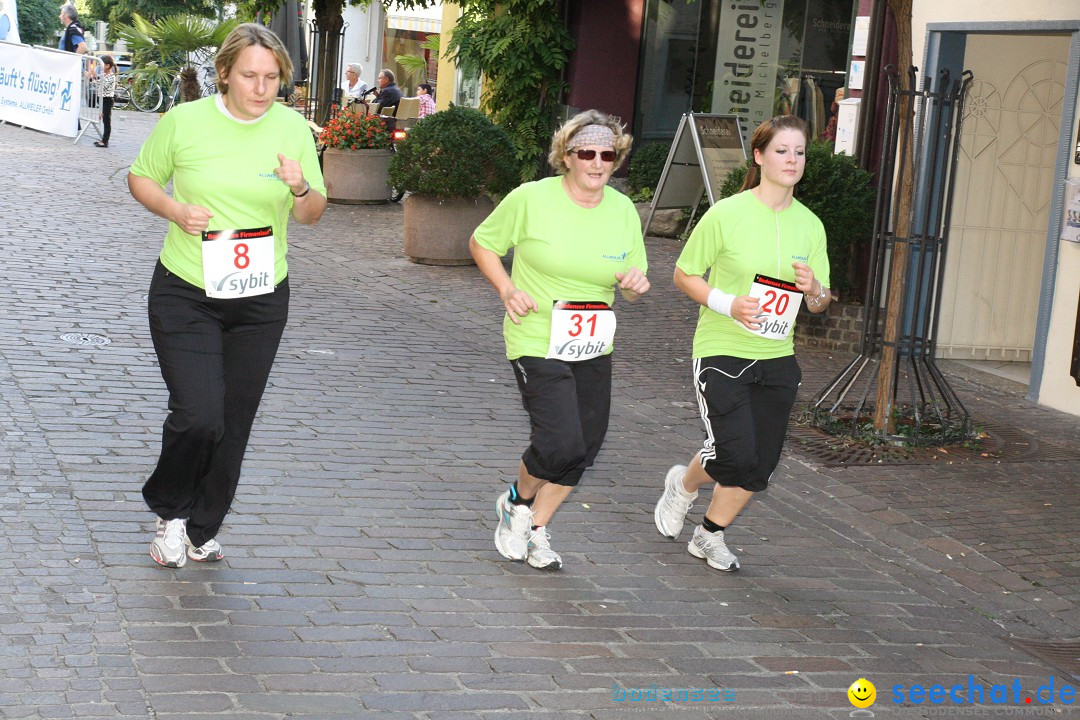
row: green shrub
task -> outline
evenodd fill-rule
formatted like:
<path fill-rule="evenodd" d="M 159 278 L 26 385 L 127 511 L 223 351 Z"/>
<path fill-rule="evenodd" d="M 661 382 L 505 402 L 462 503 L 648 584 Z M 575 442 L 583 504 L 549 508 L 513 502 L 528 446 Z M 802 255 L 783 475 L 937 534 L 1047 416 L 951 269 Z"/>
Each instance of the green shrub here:
<path fill-rule="evenodd" d="M 848 155 L 833 153 L 833 144 L 813 142 L 807 149 L 805 173 L 796 190 L 796 197 L 822 221 L 826 231 L 830 266 L 830 281 L 833 289 L 843 294 L 852 290 L 858 247 L 870 241 L 873 227 L 875 192 L 870 173 L 859 168 L 856 160 Z M 727 176 L 721 186 L 719 199 L 738 193 L 753 161 L 748 161 L 746 166 L 733 169 Z M 702 207 L 695 216 L 695 223 L 707 208 Z M 686 231 L 687 238 L 693 228 L 689 226 Z"/>
<path fill-rule="evenodd" d="M 389 163 L 389 174 L 392 184 L 399 190 L 442 197 L 473 197 L 485 193 L 500 195 L 507 193 L 520 182 L 520 166 L 515 158 L 514 149 L 506 133 L 478 110 L 451 105 L 449 109 L 431 115 L 419 121 L 396 146 L 396 151 Z"/>
<path fill-rule="evenodd" d="M 631 191 L 636 193 L 647 188 L 654 191 L 659 183 L 669 151 L 671 145 L 664 143 L 649 143 L 634 149 L 629 162 L 627 181 Z"/>

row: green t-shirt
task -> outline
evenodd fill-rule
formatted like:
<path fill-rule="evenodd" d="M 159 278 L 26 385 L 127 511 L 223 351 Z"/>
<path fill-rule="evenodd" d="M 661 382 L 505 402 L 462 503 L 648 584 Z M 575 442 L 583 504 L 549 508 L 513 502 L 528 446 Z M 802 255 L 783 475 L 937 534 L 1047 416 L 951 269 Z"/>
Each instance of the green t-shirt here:
<path fill-rule="evenodd" d="M 279 165 L 278 153 L 298 161 L 312 190 L 326 194 L 312 134 L 302 115 L 275 102 L 260 119 L 250 124 L 226 116 L 213 96 L 176 106 L 162 117 L 143 146 L 130 172 L 157 181 L 163 188 L 171 178 L 175 201 L 207 207 L 214 215 L 210 220 L 209 230 L 273 227 L 275 242 L 275 284 L 287 276 L 286 235 L 289 214 L 294 202 L 290 188 L 273 173 Z M 190 235 L 170 222 L 160 259 L 164 266 L 184 280 L 200 288 L 204 287 L 200 236 Z"/>
<path fill-rule="evenodd" d="M 539 312 L 530 312 L 517 326 L 507 315 L 504 319 L 504 335 L 507 357 L 512 360 L 523 356 L 546 357 L 549 347 L 552 308 L 555 300 L 614 303 L 615 272 L 623 273 L 633 267 L 647 273 L 647 263 L 639 216 L 630 199 L 612 187 L 605 187 L 603 199 L 595 208 L 584 208 L 574 203 L 563 189 L 562 178 L 557 176 L 523 184 L 506 196 L 489 217 L 475 230 L 474 237 L 479 245 L 503 257 L 513 247 L 514 255 L 511 277 L 516 287 L 526 292 L 538 304 Z"/>
<path fill-rule="evenodd" d="M 824 227 L 819 219 L 795 198 L 785 210 L 776 212 L 763 203 L 749 190 L 719 201 L 703 215 L 676 262 L 676 266 L 688 275 L 703 276 L 708 272 L 708 285 L 738 296 L 747 295 L 756 273 L 794 283 L 793 262 L 798 261 L 808 264 L 823 287 L 829 287 L 829 265 Z M 702 305 L 694 338 L 693 358 L 724 355 L 753 359 L 770 359 L 794 354 L 793 333 L 782 341 L 760 337 L 732 319 Z"/>

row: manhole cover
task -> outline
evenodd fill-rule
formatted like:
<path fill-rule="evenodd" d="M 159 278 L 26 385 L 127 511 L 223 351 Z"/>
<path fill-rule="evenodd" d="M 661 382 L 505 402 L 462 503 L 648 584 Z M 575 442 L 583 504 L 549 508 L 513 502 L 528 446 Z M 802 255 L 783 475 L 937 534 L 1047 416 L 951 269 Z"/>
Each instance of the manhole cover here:
<path fill-rule="evenodd" d="M 1060 641 L 1042 641 L 1013 638 L 1003 638 L 1009 643 L 1062 672 L 1067 675 L 1080 680 L 1080 639 L 1075 639 Z"/>
<path fill-rule="evenodd" d="M 103 346 L 111 343 L 110 339 L 102 335 L 82 333 L 68 333 L 61 336 L 61 340 L 75 345 L 90 346 Z"/>
<path fill-rule="evenodd" d="M 990 423 L 983 425 L 985 437 L 976 444 L 920 447 L 870 446 L 850 439 L 831 435 L 813 426 L 789 424 L 787 448 L 816 460 L 826 467 L 837 467 L 903 464 L 942 464 L 1020 462 L 1038 461 L 1047 462 L 1074 462 L 1080 460 L 1080 450 L 1052 443 L 1016 428 Z"/>

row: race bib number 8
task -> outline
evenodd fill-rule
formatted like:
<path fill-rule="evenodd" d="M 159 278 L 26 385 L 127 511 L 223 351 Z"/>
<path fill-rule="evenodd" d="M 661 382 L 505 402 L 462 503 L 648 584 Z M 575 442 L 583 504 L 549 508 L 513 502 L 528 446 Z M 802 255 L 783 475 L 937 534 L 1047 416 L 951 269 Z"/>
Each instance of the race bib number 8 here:
<path fill-rule="evenodd" d="M 803 293 L 792 283 L 758 274 L 752 284 L 748 295 L 759 300 L 759 314 L 760 330 L 751 332 L 742 323 L 738 323 L 743 329 L 765 338 L 776 340 L 784 340 L 789 337 L 794 326 L 796 317 L 802 301 Z"/>
<path fill-rule="evenodd" d="M 211 298 L 237 298 L 254 296 L 274 292 L 274 239 L 272 227 L 232 230 L 203 231 L 202 236 L 202 253 L 204 288 L 207 296 Z"/>
<path fill-rule="evenodd" d="M 594 358 L 604 354 L 612 347 L 616 326 L 615 313 L 607 303 L 597 302 L 556 301 L 553 306 L 551 324 L 549 351 L 545 358 L 569 361 L 579 361 Z"/>

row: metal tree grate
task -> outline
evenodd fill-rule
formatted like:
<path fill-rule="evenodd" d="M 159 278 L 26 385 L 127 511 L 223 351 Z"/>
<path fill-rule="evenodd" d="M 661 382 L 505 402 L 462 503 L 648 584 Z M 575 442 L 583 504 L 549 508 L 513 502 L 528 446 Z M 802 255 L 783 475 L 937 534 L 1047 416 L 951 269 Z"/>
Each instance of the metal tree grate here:
<path fill-rule="evenodd" d="M 1010 637 L 1003 639 L 1010 644 L 1024 651 L 1054 668 L 1062 672 L 1065 677 L 1069 676 L 1080 681 L 1080 638 L 1060 641 L 1046 641 L 1028 640 Z"/>
<path fill-rule="evenodd" d="M 951 81 L 947 70 L 940 71 L 936 90 L 928 78 L 918 91 L 914 68 L 908 69 L 909 90 L 901 89 L 895 67 L 886 68 L 890 91 L 878 184 L 871 264 L 860 354 L 812 398 L 811 409 L 816 426 L 829 429 L 843 423 L 856 436 L 870 423 L 879 439 L 917 446 L 947 443 L 971 437 L 971 417 L 934 362 L 934 352 L 952 199 L 952 190 L 959 149 L 963 99 L 973 75 L 965 70 L 960 80 Z M 911 212 L 902 214 L 897 207 L 905 185 L 914 185 Z"/>
<path fill-rule="evenodd" d="M 1080 449 L 1052 443 L 1012 427 L 987 423 L 980 438 L 960 446 L 952 445 L 948 447 L 920 446 L 869 445 L 852 439 L 832 435 L 810 424 L 793 422 L 789 427 L 786 448 L 830 468 L 858 466 L 1035 462 L 1080 462 Z"/>

